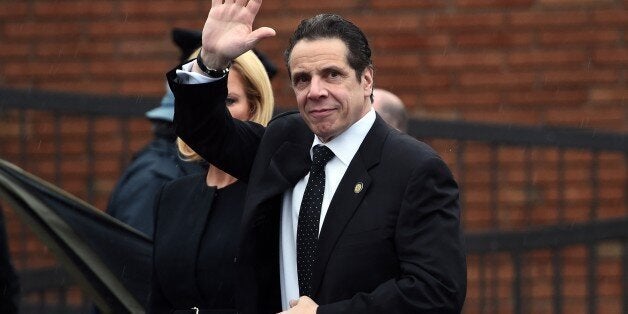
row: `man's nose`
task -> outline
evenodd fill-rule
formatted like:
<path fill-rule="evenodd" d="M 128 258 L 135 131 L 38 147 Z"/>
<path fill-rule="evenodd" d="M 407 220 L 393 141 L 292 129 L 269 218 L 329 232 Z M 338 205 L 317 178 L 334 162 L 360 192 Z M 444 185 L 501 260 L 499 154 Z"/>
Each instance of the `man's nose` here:
<path fill-rule="evenodd" d="M 317 99 L 323 97 L 327 97 L 328 93 L 326 86 L 323 80 L 319 77 L 313 77 L 310 82 L 308 97 L 310 99 Z"/>

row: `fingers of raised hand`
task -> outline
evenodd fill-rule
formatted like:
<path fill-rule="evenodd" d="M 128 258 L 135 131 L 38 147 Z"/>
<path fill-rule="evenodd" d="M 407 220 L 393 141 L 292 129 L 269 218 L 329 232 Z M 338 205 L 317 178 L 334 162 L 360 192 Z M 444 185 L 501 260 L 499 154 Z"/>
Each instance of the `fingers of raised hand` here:
<path fill-rule="evenodd" d="M 273 29 L 268 27 L 261 27 L 251 32 L 250 36 L 249 34 L 250 45 L 254 45 L 262 39 L 274 36 L 277 32 Z"/>
<path fill-rule="evenodd" d="M 262 0 L 249 0 L 247 5 L 246 6 L 249 11 L 254 14 L 257 14 L 262 3 Z"/>
<path fill-rule="evenodd" d="M 223 4 L 236 4 L 240 6 L 245 6 L 247 7 L 251 5 L 258 7 L 260 6 L 262 1 L 260 0 L 212 0 L 212 6 L 215 6 Z"/>

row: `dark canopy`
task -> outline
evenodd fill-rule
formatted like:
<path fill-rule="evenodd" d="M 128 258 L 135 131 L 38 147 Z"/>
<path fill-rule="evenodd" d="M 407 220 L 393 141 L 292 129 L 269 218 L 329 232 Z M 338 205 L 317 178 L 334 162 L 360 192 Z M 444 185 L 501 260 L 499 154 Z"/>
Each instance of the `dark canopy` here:
<path fill-rule="evenodd" d="M 108 313 L 143 312 L 149 296 L 150 289 L 152 242 L 149 238 L 134 229 L 51 184 L 26 172 L 10 163 L 0 159 L 0 196 L 12 205 L 18 214 L 53 252 L 68 272 L 94 301 L 102 311 Z"/>

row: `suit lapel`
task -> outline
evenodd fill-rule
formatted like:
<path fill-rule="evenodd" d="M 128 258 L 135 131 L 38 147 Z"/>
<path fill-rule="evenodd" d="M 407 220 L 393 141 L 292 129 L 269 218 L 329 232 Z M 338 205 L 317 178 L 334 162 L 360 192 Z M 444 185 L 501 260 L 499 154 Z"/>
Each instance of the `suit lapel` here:
<path fill-rule="evenodd" d="M 338 240 L 346 226 L 361 203 L 364 197 L 368 192 L 372 179 L 369 174 L 368 170 L 378 164 L 382 153 L 382 146 L 387 135 L 390 130 L 378 116 L 350 164 L 333 196 L 320 233 L 318 244 L 318 258 L 313 270 L 312 286 L 313 288 L 312 295 L 316 295 L 323 277 L 328 260 Z"/>
<path fill-rule="evenodd" d="M 266 200 L 284 192 L 295 185 L 299 180 L 306 175 L 309 170 L 311 162 L 309 151 L 314 135 L 299 116 L 289 113 L 284 119 L 279 119 L 274 123 L 284 123 L 284 127 L 280 125 L 271 132 L 274 135 L 264 134 L 270 138 L 265 140 L 267 142 L 260 145 L 270 145 L 269 152 L 268 165 L 262 165 L 261 170 L 259 166 L 255 166 L 254 170 L 258 174 L 251 174 L 252 178 L 259 177 L 260 179 L 252 183 L 255 185 L 249 188 L 249 193 L 248 200 L 252 206 L 256 207 Z M 285 126 L 285 120 L 295 123 L 289 128 Z M 262 157 L 262 161 L 266 158 Z"/>
<path fill-rule="evenodd" d="M 293 142 L 283 142 L 271 158 L 267 167 L 262 170 L 262 174 L 260 180 L 248 183 L 255 186 L 249 186 L 249 194 L 247 198 L 247 202 L 251 202 L 245 207 L 251 210 L 244 213 L 243 222 L 249 224 L 249 227 L 254 227 L 266 221 L 268 216 L 266 210 L 277 209 L 272 206 L 259 206 L 272 198 L 278 197 L 287 190 L 295 185 L 301 178 L 308 173 L 311 162 L 309 151 L 309 145 L 297 144 Z"/>

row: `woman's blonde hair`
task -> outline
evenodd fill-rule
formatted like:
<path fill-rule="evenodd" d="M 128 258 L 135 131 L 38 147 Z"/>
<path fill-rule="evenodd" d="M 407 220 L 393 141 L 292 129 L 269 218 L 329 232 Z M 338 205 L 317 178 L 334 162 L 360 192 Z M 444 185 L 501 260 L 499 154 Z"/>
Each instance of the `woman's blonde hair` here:
<path fill-rule="evenodd" d="M 266 126 L 272 117 L 274 106 L 274 98 L 269 77 L 262 63 L 253 51 L 249 50 L 233 60 L 233 63 L 230 70 L 238 72 L 242 78 L 247 100 L 251 107 L 251 116 L 250 121 Z M 183 159 L 191 161 L 199 161 L 204 160 L 181 139 L 177 137 L 177 145 L 179 152 Z M 200 47 L 196 52 L 192 54 L 191 58 L 196 56 L 200 50 Z"/>

